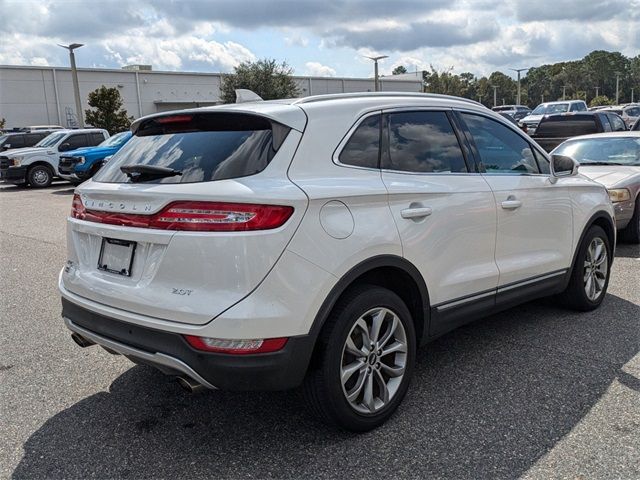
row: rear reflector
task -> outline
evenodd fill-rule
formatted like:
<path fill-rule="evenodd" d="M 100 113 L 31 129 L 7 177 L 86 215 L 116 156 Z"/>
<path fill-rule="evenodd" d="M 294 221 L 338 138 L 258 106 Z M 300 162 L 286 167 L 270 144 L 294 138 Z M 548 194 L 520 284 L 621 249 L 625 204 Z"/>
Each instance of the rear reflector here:
<path fill-rule="evenodd" d="M 248 204 L 238 203 L 181 201 L 172 203 L 156 214 L 146 215 L 86 210 L 78 194 L 73 197 L 71 216 L 85 221 L 141 228 L 150 228 L 168 230 L 199 231 L 244 231 L 267 230 L 280 227 L 290 218 L 294 210 L 291 206 Z"/>
<path fill-rule="evenodd" d="M 241 339 L 237 340 L 231 339 L 222 339 L 185 335 L 187 342 L 195 349 L 203 351 L 232 354 L 250 354 L 274 352 L 282 349 L 287 342 L 288 338 L 254 339 Z"/>

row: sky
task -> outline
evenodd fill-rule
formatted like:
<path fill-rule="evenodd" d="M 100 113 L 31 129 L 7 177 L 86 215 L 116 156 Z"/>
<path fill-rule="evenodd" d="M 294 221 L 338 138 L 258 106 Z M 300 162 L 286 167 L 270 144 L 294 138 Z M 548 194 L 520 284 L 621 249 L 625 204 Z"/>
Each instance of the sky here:
<path fill-rule="evenodd" d="M 426 1 L 404 0 L 263 0 L 0 0 L 0 64 L 68 66 L 68 53 L 55 44 L 84 43 L 76 53 L 77 66 L 117 68 L 129 64 L 151 64 L 155 70 L 214 72 L 230 72 L 239 62 L 267 58 L 288 62 L 297 75 L 352 77 L 371 77 L 373 63 L 364 56 L 389 55 L 380 64 L 380 73 L 387 75 L 399 64 L 411 71 L 428 69 L 431 64 L 436 69 L 487 75 L 496 70 L 511 74 L 508 68 L 521 68 L 580 58 L 595 49 L 619 51 L 628 56 L 640 55 L 640 0 L 430 0 Z"/>

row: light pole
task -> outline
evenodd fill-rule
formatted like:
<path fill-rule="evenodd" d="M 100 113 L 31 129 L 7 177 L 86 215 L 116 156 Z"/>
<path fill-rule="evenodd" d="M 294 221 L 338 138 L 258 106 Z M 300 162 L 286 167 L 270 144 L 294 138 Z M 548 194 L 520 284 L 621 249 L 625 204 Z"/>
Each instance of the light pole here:
<path fill-rule="evenodd" d="M 520 84 L 521 77 L 521 73 L 522 71 L 526 71 L 530 69 L 530 67 L 528 68 L 524 68 L 516 69 L 510 68 L 510 70 L 517 72 L 517 105 L 521 105 L 521 82 Z"/>
<path fill-rule="evenodd" d="M 616 78 L 616 105 L 620 104 L 619 103 L 619 82 L 621 73 L 619 72 L 615 72 Z"/>
<path fill-rule="evenodd" d="M 634 89 L 632 86 L 631 91 L 631 103 L 634 103 Z"/>
<path fill-rule="evenodd" d="M 374 91 L 379 91 L 379 80 L 378 65 L 378 61 L 382 59 L 388 58 L 388 56 L 384 55 L 375 57 L 364 56 L 367 58 L 374 61 Z"/>
<path fill-rule="evenodd" d="M 594 96 L 598 97 L 599 95 L 599 88 L 600 88 L 599 86 L 595 86 L 596 95 Z"/>
<path fill-rule="evenodd" d="M 493 106 L 496 107 L 497 105 L 497 88 L 499 88 L 495 85 L 492 86 L 493 90 Z"/>
<path fill-rule="evenodd" d="M 564 101 L 566 98 L 566 91 L 567 85 L 563 85 L 562 87 L 563 91 L 562 100 Z"/>
<path fill-rule="evenodd" d="M 71 69 L 74 92 L 78 123 L 80 128 L 84 128 L 84 119 L 80 97 L 79 86 L 76 66 L 75 59 L 74 50 L 83 46 L 83 44 L 74 43 L 67 46 L 58 44 L 59 46 L 68 50 L 69 52 Z"/>

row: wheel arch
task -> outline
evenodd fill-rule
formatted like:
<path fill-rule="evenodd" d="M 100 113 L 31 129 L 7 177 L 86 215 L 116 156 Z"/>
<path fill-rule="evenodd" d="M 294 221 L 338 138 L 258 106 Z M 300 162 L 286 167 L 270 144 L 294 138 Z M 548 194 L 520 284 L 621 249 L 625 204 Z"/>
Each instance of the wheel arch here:
<path fill-rule="evenodd" d="M 415 266 L 404 258 L 393 255 L 380 255 L 366 260 L 355 266 L 342 276 L 327 296 L 315 317 L 310 333 L 314 339 L 314 358 L 317 339 L 329 315 L 340 298 L 354 286 L 362 284 L 372 284 L 387 288 L 397 294 L 406 304 L 412 315 L 416 331 L 417 344 L 421 344 L 426 337 L 429 330 L 430 308 L 428 289 L 423 277 Z"/>
<path fill-rule="evenodd" d="M 580 247 L 588 230 L 594 225 L 600 226 L 606 232 L 611 248 L 611 261 L 613 261 L 616 243 L 616 230 L 614 221 L 608 212 L 602 210 L 593 214 L 585 224 L 582 230 L 579 240 L 576 244 L 572 260 L 571 267 L 567 276 L 567 283 L 569 282 L 570 274 L 574 269 Z"/>
<path fill-rule="evenodd" d="M 54 176 L 57 175 L 56 169 L 50 162 L 46 160 L 40 159 L 41 160 L 36 160 L 26 165 L 27 171 L 28 172 L 33 168 L 37 166 L 45 166 L 49 168 Z"/>

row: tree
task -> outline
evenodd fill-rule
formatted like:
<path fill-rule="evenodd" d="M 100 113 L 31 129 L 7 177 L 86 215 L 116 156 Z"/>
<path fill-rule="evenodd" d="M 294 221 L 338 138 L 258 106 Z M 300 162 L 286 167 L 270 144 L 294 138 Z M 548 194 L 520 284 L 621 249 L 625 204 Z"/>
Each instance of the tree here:
<path fill-rule="evenodd" d="M 6 124 L 6 120 L 5 118 L 1 118 L 0 121 L 0 131 L 4 129 Z"/>
<path fill-rule="evenodd" d="M 406 74 L 407 73 L 407 69 L 404 66 L 400 65 L 396 67 L 395 67 L 392 72 L 392 75 Z"/>
<path fill-rule="evenodd" d="M 236 100 L 235 89 L 249 89 L 265 100 L 278 99 L 296 97 L 299 91 L 292 77 L 293 69 L 285 62 L 279 63 L 274 59 L 262 59 L 255 62 L 243 62 L 234 68 L 234 73 L 223 75 L 221 89 L 221 100 L 225 103 L 234 103 Z"/>
<path fill-rule="evenodd" d="M 603 106 L 612 105 L 614 104 L 614 100 L 610 99 L 605 95 L 600 95 L 598 96 L 593 98 L 589 104 L 590 107 Z"/>
<path fill-rule="evenodd" d="M 94 108 L 85 110 L 85 118 L 87 124 L 97 128 L 103 128 L 112 134 L 129 129 L 133 118 L 127 116 L 127 111 L 121 108 L 123 103 L 120 93 L 116 87 L 109 88 L 104 85 L 88 94 L 88 105 Z"/>

